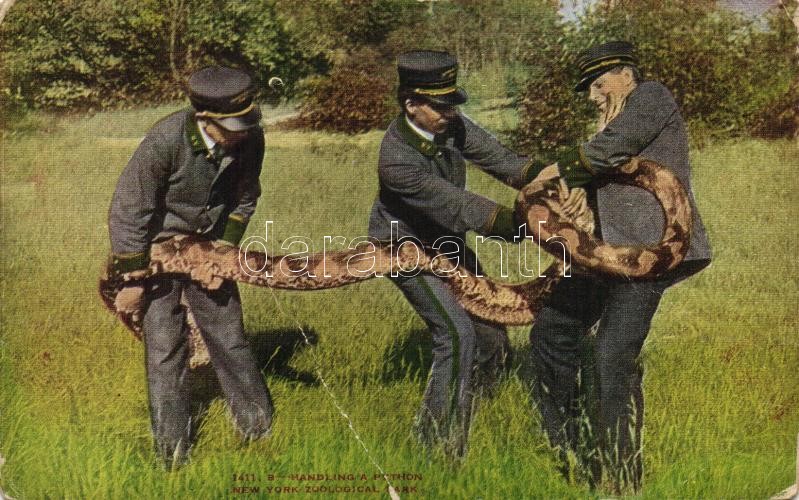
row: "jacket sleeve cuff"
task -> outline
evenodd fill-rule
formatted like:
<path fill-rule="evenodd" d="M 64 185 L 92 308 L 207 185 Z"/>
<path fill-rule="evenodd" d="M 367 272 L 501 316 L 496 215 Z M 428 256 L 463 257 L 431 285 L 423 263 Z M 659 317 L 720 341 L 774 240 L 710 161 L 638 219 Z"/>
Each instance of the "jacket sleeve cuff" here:
<path fill-rule="evenodd" d="M 560 177 L 564 179 L 567 184 L 570 188 L 581 186 L 588 184 L 596 173 L 586 157 L 582 146 L 576 146 L 563 154 L 557 161 Z"/>
<path fill-rule="evenodd" d="M 547 166 L 547 163 L 541 160 L 535 160 L 531 159 L 524 167 L 521 174 L 522 187 L 530 182 L 537 177 L 540 172 Z"/>
<path fill-rule="evenodd" d="M 140 274 L 145 274 L 147 268 L 149 263 L 149 255 L 145 252 L 138 252 L 134 253 L 113 253 L 110 258 L 110 266 L 112 278 L 124 279 L 129 276 L 135 277 Z"/>
<path fill-rule="evenodd" d="M 241 216 L 236 214 L 231 214 L 226 223 L 224 232 L 221 238 L 222 241 L 238 246 L 243 236 L 247 226 L 248 221 Z"/>
<path fill-rule="evenodd" d="M 508 241 L 513 241 L 519 232 L 516 223 L 513 209 L 499 205 L 480 232 L 487 236 L 495 236 L 500 237 Z"/>

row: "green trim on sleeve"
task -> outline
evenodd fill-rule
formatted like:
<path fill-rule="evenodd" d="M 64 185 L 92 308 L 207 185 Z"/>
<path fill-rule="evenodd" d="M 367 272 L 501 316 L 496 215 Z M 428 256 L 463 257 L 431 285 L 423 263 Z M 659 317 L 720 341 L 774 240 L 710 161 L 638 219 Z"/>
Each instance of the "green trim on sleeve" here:
<path fill-rule="evenodd" d="M 111 259 L 110 266 L 112 277 L 120 277 L 124 274 L 146 269 L 149 263 L 149 255 L 145 252 L 137 252 L 135 253 L 128 253 L 112 254 L 110 258 Z"/>
<path fill-rule="evenodd" d="M 237 246 L 242 239 L 248 223 L 241 215 L 231 214 L 228 218 L 223 235 L 222 235 L 221 240 Z"/>
<path fill-rule="evenodd" d="M 522 171 L 521 178 L 524 185 L 530 183 L 548 164 L 541 160 L 531 160 L 527 164 Z"/>
<path fill-rule="evenodd" d="M 486 224 L 485 231 L 481 231 L 487 236 L 498 236 L 508 241 L 512 241 L 518 232 L 514 215 L 514 210 L 508 207 L 499 205 Z"/>
<path fill-rule="evenodd" d="M 585 156 L 582 146 L 576 146 L 565 153 L 559 158 L 557 162 L 560 175 L 566 182 L 570 188 L 581 186 L 588 184 L 596 173 Z"/>

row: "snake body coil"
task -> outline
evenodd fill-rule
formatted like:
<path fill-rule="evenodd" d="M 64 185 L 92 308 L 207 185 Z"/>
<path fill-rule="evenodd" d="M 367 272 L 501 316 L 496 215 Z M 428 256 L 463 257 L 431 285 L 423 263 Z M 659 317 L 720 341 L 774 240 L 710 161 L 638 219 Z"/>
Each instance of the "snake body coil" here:
<path fill-rule="evenodd" d="M 285 256 L 271 256 L 189 236 L 179 236 L 151 245 L 148 276 L 167 274 L 188 275 L 200 268 L 214 276 L 262 287 L 296 290 L 314 290 L 334 288 L 380 276 L 388 276 L 394 270 L 418 269 L 422 272 L 433 273 L 445 279 L 464 308 L 472 315 L 497 324 L 519 325 L 532 323 L 545 298 L 571 265 L 573 272 L 639 279 L 654 278 L 676 267 L 688 251 L 692 214 L 685 188 L 670 170 L 650 160 L 634 158 L 614 171 L 612 182 L 637 186 L 653 193 L 663 207 L 665 222 L 660 242 L 650 246 L 613 246 L 597 238 L 564 212 L 557 180 L 533 181 L 520 191 L 517 206 L 517 219 L 526 221 L 535 241 L 558 260 L 537 279 L 519 284 L 508 284 L 477 276 L 462 267 L 454 267 L 450 261 L 428 249 L 421 251 L 406 245 L 376 244 L 367 253 L 362 249 L 311 254 L 298 258 L 296 254 Z M 99 291 L 104 304 L 140 339 L 142 312 L 124 313 L 115 310 L 114 299 L 125 283 L 111 278 L 107 268 L 99 283 Z M 186 325 L 191 337 L 192 367 L 209 362 L 202 338 L 190 311 L 187 306 Z"/>

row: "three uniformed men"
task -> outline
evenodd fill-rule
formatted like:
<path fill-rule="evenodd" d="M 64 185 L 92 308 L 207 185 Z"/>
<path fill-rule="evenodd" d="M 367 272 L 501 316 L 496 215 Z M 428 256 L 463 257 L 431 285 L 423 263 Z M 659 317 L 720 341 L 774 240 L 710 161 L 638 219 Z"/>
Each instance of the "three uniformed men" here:
<path fill-rule="evenodd" d="M 466 266 L 480 270 L 474 254 L 464 246 L 466 231 L 512 239 L 519 233 L 513 210 L 465 189 L 466 160 L 517 189 L 536 177 L 562 177 L 570 187 L 585 189 L 596 217 L 598 235 L 612 244 L 647 244 L 659 240 L 663 217 L 655 199 L 641 190 L 608 182 L 604 176 L 632 156 L 643 156 L 672 168 L 691 194 L 687 136 L 684 123 L 670 92 L 657 82 L 641 82 L 632 45 L 617 41 L 587 50 L 580 61 L 581 79 L 575 90 L 587 90 L 600 111 L 597 134 L 548 167 L 513 153 L 456 108 L 468 99 L 457 83 L 457 61 L 444 51 L 413 51 L 398 57 L 400 115 L 390 124 L 381 143 L 378 167 L 379 193 L 369 217 L 369 236 L 437 245 L 441 252 L 463 255 Z M 152 127 L 120 178 L 109 215 L 114 268 L 128 283 L 116 300 L 119 310 L 145 306 L 144 327 L 153 432 L 160 455 L 168 461 L 185 459 L 189 445 L 190 416 L 185 382 L 187 353 L 181 296 L 193 309 L 236 422 L 247 440 L 268 433 L 273 411 L 269 393 L 243 336 L 240 302 L 235 284 L 218 282 L 199 276 L 139 281 L 150 243 L 176 234 L 193 233 L 237 245 L 260 193 L 259 178 L 264 146 L 250 78 L 240 71 L 215 66 L 194 74 L 189 83 L 192 108 L 171 115 Z M 598 321 L 595 362 L 598 373 L 599 411 L 598 438 L 605 469 L 622 483 L 639 486 L 641 475 L 640 433 L 643 419 L 642 374 L 638 356 L 661 297 L 668 286 L 706 266 L 711 256 L 708 242 L 695 205 L 693 231 L 687 260 L 671 274 L 655 281 L 607 281 L 579 275 L 561 281 L 530 333 L 536 377 L 534 396 L 551 442 L 563 450 L 578 448 L 578 412 L 576 404 L 581 338 Z M 475 368 L 491 377 L 508 362 L 510 348 L 505 329 L 469 317 L 440 278 L 430 275 L 402 276 L 392 279 L 429 328 L 433 339 L 433 364 L 414 426 L 420 439 L 427 444 L 441 443 L 456 457 L 465 455 L 476 389 Z"/>

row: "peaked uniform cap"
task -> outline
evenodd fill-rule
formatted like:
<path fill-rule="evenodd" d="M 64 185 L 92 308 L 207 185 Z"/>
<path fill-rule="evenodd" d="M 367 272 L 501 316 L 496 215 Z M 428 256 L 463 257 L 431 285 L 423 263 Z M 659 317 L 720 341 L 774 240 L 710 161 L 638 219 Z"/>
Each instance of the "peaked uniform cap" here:
<path fill-rule="evenodd" d="M 606 72 L 616 67 L 626 65 L 637 67 L 638 63 L 634 44 L 624 41 L 614 41 L 594 46 L 582 52 L 578 57 L 577 64 L 580 74 L 579 82 L 574 89 L 577 92 L 585 91 L 593 81 Z"/>
<path fill-rule="evenodd" d="M 201 69 L 192 74 L 188 81 L 189 98 L 192 105 L 198 112 L 199 116 L 212 120 L 227 130 L 238 131 L 249 129 L 259 124 L 261 117 L 260 109 L 253 101 L 255 90 L 252 78 L 246 72 L 233 68 L 221 66 L 212 66 Z"/>
<path fill-rule="evenodd" d="M 423 98 L 438 104 L 455 105 L 463 104 L 467 101 L 468 95 L 463 89 L 457 86 L 457 75 L 458 67 L 457 60 L 447 52 L 422 50 L 402 53 L 397 60 L 400 89 L 409 90 Z"/>

